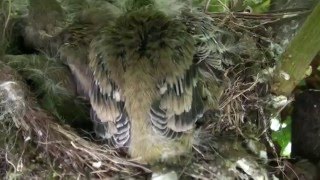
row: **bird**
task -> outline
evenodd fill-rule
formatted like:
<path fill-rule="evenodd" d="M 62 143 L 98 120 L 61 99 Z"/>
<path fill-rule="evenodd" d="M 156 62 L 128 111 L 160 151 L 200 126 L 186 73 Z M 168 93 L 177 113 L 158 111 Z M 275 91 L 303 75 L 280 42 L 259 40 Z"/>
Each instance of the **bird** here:
<path fill-rule="evenodd" d="M 132 0 L 126 0 L 106 5 L 107 11 L 100 9 L 106 18 L 91 16 L 95 11 L 91 9 L 89 13 L 81 13 L 89 18 L 81 16 L 81 20 L 73 24 L 58 36 L 64 43 L 59 49 L 61 57 L 65 59 L 76 79 L 81 90 L 81 94 L 87 97 L 91 105 L 91 116 L 97 136 L 107 141 L 109 145 L 119 148 L 125 148 L 133 159 L 146 163 L 155 163 L 160 161 L 173 162 L 181 155 L 185 154 L 191 150 L 195 133 L 195 124 L 205 112 L 207 100 L 210 96 L 205 89 L 207 75 L 212 72 L 211 68 L 220 64 L 215 62 L 211 55 L 215 53 L 206 37 L 212 35 L 208 32 L 215 32 L 213 27 L 209 22 L 210 18 L 189 8 L 189 4 L 181 1 L 149 0 L 140 1 Z"/>
<path fill-rule="evenodd" d="M 201 88 L 198 84 L 198 73 L 194 57 L 196 50 L 194 37 L 187 31 L 186 25 L 171 15 L 157 9 L 153 4 L 141 5 L 137 6 L 133 4 L 131 8 L 117 17 L 113 24 L 102 29 L 103 34 L 92 41 L 89 49 L 89 67 L 93 73 L 94 81 L 89 95 L 92 108 L 92 117 L 95 122 L 100 124 L 101 136 L 107 139 L 111 139 L 112 143 L 119 147 L 128 147 L 129 154 L 134 158 L 149 163 L 172 158 L 186 152 L 192 147 L 193 131 L 195 123 L 202 115 L 204 111 L 204 104 L 201 92 Z"/>

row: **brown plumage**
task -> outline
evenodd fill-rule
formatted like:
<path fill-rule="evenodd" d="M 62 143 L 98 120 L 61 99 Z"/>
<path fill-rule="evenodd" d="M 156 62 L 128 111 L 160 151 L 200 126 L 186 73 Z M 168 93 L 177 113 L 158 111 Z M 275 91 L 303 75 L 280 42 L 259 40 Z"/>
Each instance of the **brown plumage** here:
<path fill-rule="evenodd" d="M 233 39 L 213 24 L 213 19 L 190 6 L 189 1 L 173 0 L 118 0 L 111 4 L 106 1 L 88 1 L 74 9 L 63 8 L 54 6 L 46 6 L 49 2 L 42 0 L 31 0 L 35 5 L 30 6 L 28 25 L 25 30 L 26 41 L 39 49 L 44 49 L 55 55 L 57 49 L 60 57 L 70 69 L 76 80 L 78 93 L 90 101 L 91 105 L 91 118 L 94 123 L 94 129 L 97 135 L 116 147 L 126 147 L 132 157 L 150 163 L 160 160 L 175 160 L 176 156 L 188 151 L 191 147 L 193 139 L 195 122 L 202 116 L 204 109 L 203 95 L 212 100 L 211 94 L 202 86 L 207 86 L 208 81 L 216 83 L 208 85 L 212 89 L 216 88 L 217 81 L 223 75 L 224 67 L 231 64 L 230 55 L 238 55 L 239 48 L 227 48 L 221 41 Z M 71 15 L 73 23 L 68 25 L 63 13 L 73 12 L 80 10 L 76 16 Z"/>
<path fill-rule="evenodd" d="M 76 22 L 59 35 L 59 39 L 63 39 L 64 45 L 60 47 L 60 54 L 66 62 L 77 79 L 81 94 L 89 98 L 92 108 L 91 113 L 96 134 L 100 137 L 107 140 L 116 147 L 127 147 L 130 155 L 138 160 L 150 163 L 160 160 L 174 160 L 176 156 L 187 152 L 192 146 L 194 124 L 203 115 L 204 105 L 202 98 L 202 89 L 199 85 L 199 61 L 195 58 L 197 51 L 195 39 L 186 24 L 178 18 L 179 11 L 167 13 L 167 9 L 159 11 L 154 4 L 138 7 L 133 4 L 130 8 L 113 12 L 105 19 L 95 19 L 85 18 L 80 22 Z M 78 30 L 77 24 L 81 24 Z"/>
<path fill-rule="evenodd" d="M 191 148 L 192 142 L 192 131 L 195 121 L 200 118 L 203 112 L 203 104 L 199 88 L 197 85 L 198 73 L 192 57 L 195 53 L 195 43 L 193 37 L 188 33 L 185 25 L 161 12 L 149 7 L 144 7 L 137 10 L 130 11 L 123 14 L 115 20 L 114 24 L 103 29 L 103 34 L 99 36 L 91 43 L 89 59 L 95 82 L 90 94 L 91 102 L 97 122 L 103 124 L 107 133 L 104 137 L 111 138 L 116 146 L 128 146 L 130 155 L 143 161 L 152 162 L 162 159 L 167 159 L 185 152 Z"/>

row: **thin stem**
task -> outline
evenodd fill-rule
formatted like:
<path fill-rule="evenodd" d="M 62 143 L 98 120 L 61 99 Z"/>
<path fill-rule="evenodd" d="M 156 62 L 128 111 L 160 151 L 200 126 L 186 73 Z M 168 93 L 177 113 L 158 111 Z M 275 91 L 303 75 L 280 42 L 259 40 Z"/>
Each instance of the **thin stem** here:
<path fill-rule="evenodd" d="M 211 0 L 207 0 L 206 3 L 205 7 L 204 12 L 208 12 L 208 10 Z"/>
<path fill-rule="evenodd" d="M 4 40 L 5 37 L 5 34 L 7 27 L 8 26 L 11 15 L 12 6 L 11 1 L 12 0 L 8 0 L 8 15 L 7 15 L 4 27 L 2 36 Z"/>

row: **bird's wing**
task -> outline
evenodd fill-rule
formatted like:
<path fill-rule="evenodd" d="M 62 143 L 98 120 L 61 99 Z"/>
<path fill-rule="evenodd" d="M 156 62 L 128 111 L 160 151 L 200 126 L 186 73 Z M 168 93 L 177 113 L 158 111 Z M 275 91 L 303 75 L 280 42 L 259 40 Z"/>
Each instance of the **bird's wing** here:
<path fill-rule="evenodd" d="M 150 110 L 150 117 L 154 130 L 162 135 L 171 138 L 179 137 L 182 133 L 192 129 L 196 121 L 201 118 L 203 113 L 204 107 L 201 94 L 201 90 L 197 85 L 197 75 L 196 68 L 192 66 L 182 77 L 174 78 L 168 78 L 159 86 L 159 90 L 161 95 L 160 99 L 154 102 Z"/>
<path fill-rule="evenodd" d="M 54 37 L 52 40 L 52 49 L 58 49 L 58 53 L 60 57 L 66 65 L 68 65 L 77 83 L 77 88 L 78 94 L 88 99 L 89 93 L 93 79 L 92 71 L 88 67 L 89 63 L 88 56 L 89 51 L 88 50 L 88 46 L 94 37 L 93 35 L 98 31 L 89 24 L 79 24 L 82 22 L 78 23 L 74 23 L 70 24 L 67 28 L 60 32 L 58 36 Z"/>
<path fill-rule="evenodd" d="M 60 48 L 59 52 L 61 59 L 63 59 L 70 69 L 77 85 L 77 94 L 87 99 L 88 97 L 91 86 L 93 79 L 92 73 L 88 67 L 87 57 L 87 53 L 83 48 L 77 47 L 73 47 L 65 45 Z"/>
<path fill-rule="evenodd" d="M 90 49 L 89 57 L 90 61 L 89 65 L 91 70 L 93 73 L 94 81 L 93 81 L 89 96 L 92 107 L 92 118 L 94 122 L 95 128 L 96 133 L 103 138 L 110 139 L 115 146 L 122 147 L 127 145 L 130 139 L 130 122 L 127 114 L 124 107 L 124 99 L 121 91 L 115 83 L 110 79 L 109 75 L 108 70 L 105 65 L 104 61 L 101 57 L 99 52 L 97 48 L 93 45 Z"/>
<path fill-rule="evenodd" d="M 97 48 L 97 40 L 95 39 L 96 35 L 100 32 L 101 28 L 110 22 L 112 18 L 111 12 L 105 12 L 105 15 L 110 13 L 109 19 L 107 20 L 93 15 L 97 12 L 92 9 L 88 9 L 78 14 L 74 23 L 72 23 L 57 36 L 57 37 L 52 40 L 59 50 L 59 54 L 60 56 L 70 68 L 77 82 L 78 93 L 90 100 L 91 106 L 91 118 L 93 122 L 95 131 L 97 135 L 104 139 L 110 140 L 115 146 L 123 146 L 127 144 L 129 140 L 129 133 L 130 126 L 127 114 L 124 109 L 124 102 L 119 89 L 114 82 L 109 79 L 108 72 L 103 60 L 99 55 L 99 48 Z M 99 12 L 104 10 L 99 9 Z"/>

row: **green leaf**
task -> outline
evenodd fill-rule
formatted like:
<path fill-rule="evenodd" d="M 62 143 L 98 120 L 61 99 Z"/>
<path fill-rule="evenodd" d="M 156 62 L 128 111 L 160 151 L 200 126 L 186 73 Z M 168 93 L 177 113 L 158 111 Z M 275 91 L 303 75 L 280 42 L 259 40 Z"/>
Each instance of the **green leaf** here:
<path fill-rule="evenodd" d="M 272 139 L 280 145 L 281 151 L 281 156 L 290 156 L 289 154 L 285 154 L 285 149 L 291 141 L 291 118 L 289 115 L 283 123 L 282 122 L 282 127 L 277 131 L 272 132 Z"/>
<path fill-rule="evenodd" d="M 208 11 L 211 12 L 225 12 L 229 11 L 228 5 L 230 0 L 212 0 L 209 6 Z"/>
<path fill-rule="evenodd" d="M 270 6 L 271 0 L 244 0 L 243 5 L 245 7 L 250 7 L 254 13 L 261 13 L 268 12 Z"/>

